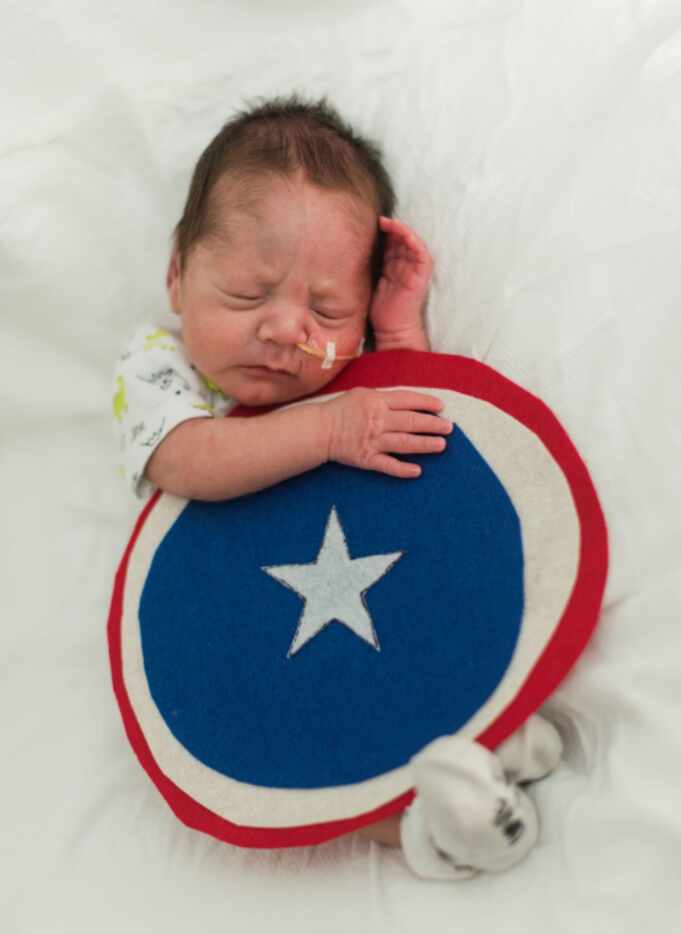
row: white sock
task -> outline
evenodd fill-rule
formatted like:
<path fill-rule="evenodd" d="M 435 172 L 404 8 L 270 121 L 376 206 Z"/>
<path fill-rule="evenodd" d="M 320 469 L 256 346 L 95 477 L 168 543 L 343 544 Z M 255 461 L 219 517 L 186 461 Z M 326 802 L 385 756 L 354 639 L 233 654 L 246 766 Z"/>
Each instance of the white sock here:
<path fill-rule="evenodd" d="M 403 814 L 400 826 L 401 845 L 406 860 L 411 870 L 417 875 L 423 878 L 437 880 L 454 880 L 470 878 L 478 873 L 471 866 L 457 866 L 450 855 L 438 849 L 433 840 L 423 808 L 423 800 L 421 796 L 417 796 L 410 807 Z"/>
<path fill-rule="evenodd" d="M 543 717 L 537 714 L 531 717 L 505 741 L 495 749 L 495 754 L 500 761 L 508 779 L 517 782 L 536 781 L 553 772 L 558 765 L 562 756 L 563 744 L 559 733 L 555 726 Z"/>
<path fill-rule="evenodd" d="M 536 842 L 538 834 L 538 817 L 532 801 L 516 786 L 507 782 L 501 762 L 493 753 L 470 739 L 457 735 L 440 737 L 428 745 L 411 760 L 417 798 L 403 816 L 401 823 L 401 841 L 405 858 L 412 871 L 425 878 L 452 879 L 469 878 L 478 870 L 503 871 L 523 859 Z"/>

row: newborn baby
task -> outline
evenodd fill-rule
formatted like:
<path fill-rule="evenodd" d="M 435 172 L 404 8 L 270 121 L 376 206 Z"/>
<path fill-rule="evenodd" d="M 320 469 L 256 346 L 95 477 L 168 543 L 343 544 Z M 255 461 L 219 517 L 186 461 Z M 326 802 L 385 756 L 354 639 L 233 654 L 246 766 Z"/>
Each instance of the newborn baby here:
<path fill-rule="evenodd" d="M 157 488 L 191 499 L 220 500 L 252 493 L 330 461 L 415 481 L 421 467 L 394 456 L 442 452 L 453 424 L 438 415 L 444 404 L 436 397 L 419 391 L 355 388 L 329 401 L 319 400 L 284 411 L 268 409 L 310 395 L 328 383 L 372 340 L 377 352 L 394 349 L 429 350 L 423 314 L 433 265 L 426 246 L 408 226 L 392 217 L 396 199 L 377 147 L 357 135 L 324 100 L 311 105 L 294 98 L 272 100 L 232 118 L 209 145 L 196 166 L 183 216 L 177 226 L 166 281 L 171 308 L 179 317 L 179 332 L 153 325 L 139 329 L 117 366 L 114 408 L 126 476 L 139 496 Z M 535 716 L 494 755 L 477 743 L 457 737 L 440 737 L 413 760 L 417 798 L 407 812 L 364 829 L 364 836 L 402 847 L 414 872 L 429 878 L 466 878 L 479 870 L 505 869 L 526 855 L 538 836 L 533 802 L 514 783 L 536 779 L 554 769 L 560 756 L 560 740 L 552 725 Z M 237 403 L 266 408 L 258 417 L 222 417 Z"/>

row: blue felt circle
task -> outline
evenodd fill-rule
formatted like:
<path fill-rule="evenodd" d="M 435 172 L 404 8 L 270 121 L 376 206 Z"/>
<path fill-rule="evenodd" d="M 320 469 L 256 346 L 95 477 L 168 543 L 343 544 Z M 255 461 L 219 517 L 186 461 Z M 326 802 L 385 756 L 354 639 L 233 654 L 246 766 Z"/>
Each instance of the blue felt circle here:
<path fill-rule="evenodd" d="M 189 502 L 159 545 L 144 584 L 139 613 L 145 669 L 154 701 L 173 735 L 191 754 L 207 766 L 240 781 L 273 788 L 316 788 L 360 782 L 401 766 L 434 737 L 454 732 L 468 720 L 494 691 L 509 664 L 518 638 L 524 604 L 522 543 L 518 516 L 502 484 L 462 431 L 456 427 L 443 454 L 407 457 L 424 468 L 421 478 L 407 481 L 332 463 L 250 496 L 220 503 Z M 381 647 L 379 651 L 338 621 L 332 621 L 291 656 L 287 655 L 303 609 L 303 598 L 261 570 L 267 566 L 315 562 L 334 505 L 352 558 L 403 551 L 404 555 L 363 596 Z"/>

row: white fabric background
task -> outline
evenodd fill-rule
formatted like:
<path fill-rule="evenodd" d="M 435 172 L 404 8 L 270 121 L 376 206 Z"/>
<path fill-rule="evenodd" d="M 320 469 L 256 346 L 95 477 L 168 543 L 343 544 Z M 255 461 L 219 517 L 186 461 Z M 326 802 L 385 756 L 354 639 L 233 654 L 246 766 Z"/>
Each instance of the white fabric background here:
<path fill-rule="evenodd" d="M 350 0 L 320 4 L 311 0 L 141 0 L 94 5 L 83 0 L 0 1 L 0 308 L 0 480 L 2 487 L 0 577 L 0 713 L 4 746 L 0 774 L 0 928 L 7 934 L 179 931 L 198 925 L 202 931 L 393 931 L 540 932 L 678 930 L 681 923 L 681 626 L 681 498 L 678 487 L 681 442 L 679 229 L 681 225 L 681 3 L 650 0 Z M 400 197 L 399 213 L 429 243 L 437 264 L 428 314 L 434 350 L 481 358 L 544 399 L 561 419 L 590 467 L 606 512 L 611 538 L 611 568 L 601 624 L 582 661 L 548 706 L 566 741 L 566 761 L 532 792 L 543 816 L 540 846 L 510 873 L 457 884 L 425 883 L 410 875 L 399 852 L 348 837 L 317 848 L 266 852 L 233 849 L 185 828 L 172 815 L 127 746 L 111 689 L 104 629 L 113 573 L 139 508 L 115 473 L 110 401 L 113 359 L 137 321 L 167 314 L 163 284 L 170 232 L 180 213 L 194 160 L 225 119 L 247 99 L 294 90 L 329 95 L 347 117 L 382 142 Z"/>

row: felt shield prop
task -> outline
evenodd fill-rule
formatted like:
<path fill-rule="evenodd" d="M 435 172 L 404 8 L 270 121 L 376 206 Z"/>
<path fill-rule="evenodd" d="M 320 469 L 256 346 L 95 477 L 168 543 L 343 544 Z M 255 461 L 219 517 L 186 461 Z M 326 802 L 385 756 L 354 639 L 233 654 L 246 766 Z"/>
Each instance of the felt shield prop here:
<path fill-rule="evenodd" d="M 331 463 L 255 494 L 219 503 L 190 502 L 167 494 L 154 495 L 141 513 L 117 573 L 109 618 L 109 643 L 113 682 L 127 735 L 144 768 L 182 822 L 228 842 L 252 848 L 317 844 L 403 810 L 414 799 L 408 761 L 435 737 L 460 732 L 494 749 L 549 697 L 579 656 L 596 624 L 607 572 L 606 526 L 588 470 L 547 405 L 487 366 L 467 358 L 410 351 L 369 353 L 353 362 L 318 395 L 322 400 L 356 386 L 417 389 L 440 396 L 455 426 L 444 453 L 404 457 L 423 466 L 420 478 L 406 480 Z M 236 416 L 263 414 L 237 408 Z"/>

